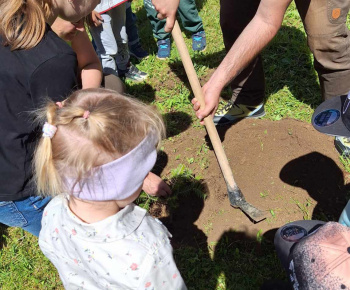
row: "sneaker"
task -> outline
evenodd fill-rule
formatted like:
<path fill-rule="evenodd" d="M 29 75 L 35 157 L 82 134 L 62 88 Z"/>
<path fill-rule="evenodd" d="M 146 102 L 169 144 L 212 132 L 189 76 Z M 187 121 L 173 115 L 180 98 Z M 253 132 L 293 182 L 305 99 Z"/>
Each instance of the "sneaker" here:
<path fill-rule="evenodd" d="M 129 47 L 129 51 L 130 55 L 131 56 L 135 57 L 138 61 L 140 61 L 149 57 L 149 53 L 141 47 L 141 45 L 139 42 Z"/>
<path fill-rule="evenodd" d="M 265 114 L 264 108 L 264 104 L 261 104 L 256 106 L 252 106 L 241 104 L 236 104 L 230 101 L 223 107 L 223 108 L 217 111 L 213 119 L 215 125 L 225 125 L 233 123 L 244 118 L 259 118 L 264 116 Z"/>
<path fill-rule="evenodd" d="M 204 51 L 206 47 L 206 36 L 204 31 L 199 31 L 201 32 L 194 33 L 192 36 L 192 49 L 195 51 Z"/>
<path fill-rule="evenodd" d="M 350 157 L 350 138 L 337 136 L 334 141 L 335 146 L 340 155 L 344 156 L 345 157 Z"/>
<path fill-rule="evenodd" d="M 170 56 L 171 45 L 170 42 L 170 38 L 168 38 L 164 40 L 158 40 L 157 43 L 158 48 L 157 57 L 159 59 L 164 60 Z"/>
<path fill-rule="evenodd" d="M 137 67 L 132 64 L 130 64 L 126 71 L 118 71 L 119 76 L 122 78 L 124 77 L 125 78 L 135 81 L 144 81 L 146 78 L 147 80 L 148 74 L 144 72 L 143 72 L 137 68 Z"/>

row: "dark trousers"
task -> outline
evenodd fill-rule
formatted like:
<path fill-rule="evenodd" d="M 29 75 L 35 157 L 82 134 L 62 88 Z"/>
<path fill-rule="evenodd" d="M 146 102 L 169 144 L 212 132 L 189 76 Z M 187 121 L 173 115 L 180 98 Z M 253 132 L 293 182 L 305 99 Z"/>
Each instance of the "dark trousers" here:
<path fill-rule="evenodd" d="M 346 94 L 350 89 L 350 42 L 349 31 L 346 26 L 346 19 L 350 6 L 350 0 L 295 0 L 296 5 L 303 22 L 305 30 L 307 34 L 307 43 L 314 56 L 314 65 L 319 77 L 322 95 L 323 99 L 328 99 L 335 96 Z M 223 34 L 225 47 L 227 51 L 229 50 L 242 31 L 254 16 L 260 3 L 260 0 L 220 0 L 220 22 Z M 263 102 L 265 91 L 265 86 L 264 75 L 261 57 L 259 54 L 250 64 L 247 68 L 243 70 L 231 84 L 233 92 L 233 98 L 237 98 L 235 102 L 251 105 L 256 105 Z"/>
<path fill-rule="evenodd" d="M 203 27 L 202 20 L 199 15 L 196 5 L 195 0 L 180 0 L 178 11 L 182 24 L 185 29 L 193 34 L 204 30 Z M 152 28 L 154 37 L 158 40 L 162 40 L 166 39 L 170 37 L 170 33 L 165 32 L 164 27 L 167 20 L 159 20 L 157 17 L 158 12 L 155 9 L 153 5 L 150 0 L 144 0 L 144 7 L 146 8 L 147 16 L 150 21 Z"/>

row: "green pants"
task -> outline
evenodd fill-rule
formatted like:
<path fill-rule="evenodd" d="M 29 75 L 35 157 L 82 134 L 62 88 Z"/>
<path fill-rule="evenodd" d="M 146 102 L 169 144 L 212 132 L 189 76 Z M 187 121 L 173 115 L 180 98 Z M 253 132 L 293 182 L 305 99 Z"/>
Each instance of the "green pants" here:
<path fill-rule="evenodd" d="M 178 12 L 181 18 L 182 24 L 185 29 L 193 34 L 204 30 L 202 20 L 200 17 L 194 0 L 181 0 L 178 8 Z M 144 5 L 147 12 L 147 16 L 150 21 L 152 28 L 154 36 L 157 40 L 163 40 L 169 38 L 170 34 L 164 31 L 164 27 L 166 22 L 165 20 L 159 20 L 157 17 L 158 12 L 157 12 L 152 4 L 151 0 L 144 0 Z"/>

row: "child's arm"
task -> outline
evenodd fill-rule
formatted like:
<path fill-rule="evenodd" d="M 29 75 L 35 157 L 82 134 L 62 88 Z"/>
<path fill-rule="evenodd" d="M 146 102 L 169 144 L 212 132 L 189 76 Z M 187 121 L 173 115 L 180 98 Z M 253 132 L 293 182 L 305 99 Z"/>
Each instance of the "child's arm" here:
<path fill-rule="evenodd" d="M 76 52 L 78 61 L 78 68 L 79 70 L 83 89 L 90 88 L 98 88 L 101 86 L 102 76 L 102 68 L 100 62 L 94 49 L 92 45 L 85 29 L 83 31 L 79 31 L 73 39 L 71 43 L 73 50 Z"/>
<path fill-rule="evenodd" d="M 142 188 L 146 193 L 152 196 L 167 196 L 171 194 L 171 190 L 169 186 L 158 176 L 154 173 L 150 172 L 146 177 L 143 183 Z"/>
<path fill-rule="evenodd" d="M 89 16 L 87 18 L 87 22 L 89 26 L 94 26 L 98 27 L 99 26 L 103 23 L 103 19 L 101 15 L 97 11 L 93 10 Z"/>

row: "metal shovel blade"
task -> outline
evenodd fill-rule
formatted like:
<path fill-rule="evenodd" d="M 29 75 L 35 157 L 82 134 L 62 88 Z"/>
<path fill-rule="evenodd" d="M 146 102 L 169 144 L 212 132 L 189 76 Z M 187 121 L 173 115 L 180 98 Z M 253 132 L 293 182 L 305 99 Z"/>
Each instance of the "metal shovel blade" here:
<path fill-rule="evenodd" d="M 255 207 L 251 204 L 246 201 L 240 189 L 236 185 L 233 189 L 228 186 L 228 195 L 230 203 L 232 207 L 241 209 L 244 213 L 250 217 L 253 221 L 257 223 L 267 218 L 267 212 L 259 209 Z"/>

